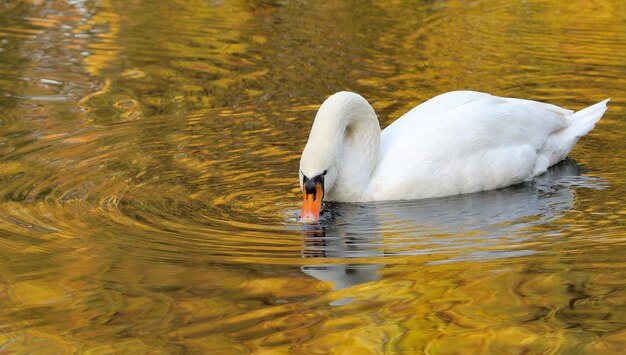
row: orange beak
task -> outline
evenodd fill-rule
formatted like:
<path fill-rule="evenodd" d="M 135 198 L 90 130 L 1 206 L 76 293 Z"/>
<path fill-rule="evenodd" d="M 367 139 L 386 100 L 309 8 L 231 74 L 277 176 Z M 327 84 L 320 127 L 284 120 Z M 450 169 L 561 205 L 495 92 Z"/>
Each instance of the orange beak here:
<path fill-rule="evenodd" d="M 320 183 L 316 183 L 315 188 L 315 193 L 309 193 L 307 189 L 303 189 L 303 204 L 301 216 L 301 220 L 306 221 L 318 221 L 321 209 L 324 192 L 322 185 Z"/>

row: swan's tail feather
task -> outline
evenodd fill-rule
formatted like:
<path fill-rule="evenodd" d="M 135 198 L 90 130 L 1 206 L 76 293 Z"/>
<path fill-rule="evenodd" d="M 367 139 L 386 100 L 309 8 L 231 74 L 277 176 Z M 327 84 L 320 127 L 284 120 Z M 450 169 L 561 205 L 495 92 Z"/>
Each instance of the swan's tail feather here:
<path fill-rule="evenodd" d="M 611 98 L 607 98 L 606 100 L 602 101 L 576 112 L 569 117 L 571 124 L 564 130 L 570 134 L 568 135 L 577 139 L 585 135 L 594 128 L 595 124 L 600 120 L 607 108 L 607 103 Z"/>
<path fill-rule="evenodd" d="M 568 126 L 550 135 L 547 140 L 543 148 L 539 152 L 538 157 L 533 174 L 533 176 L 537 176 L 545 172 L 551 166 L 566 158 L 579 139 L 593 129 L 604 113 L 607 109 L 607 102 L 611 99 L 607 99 L 597 103 L 574 113 L 568 117 L 570 121 Z"/>

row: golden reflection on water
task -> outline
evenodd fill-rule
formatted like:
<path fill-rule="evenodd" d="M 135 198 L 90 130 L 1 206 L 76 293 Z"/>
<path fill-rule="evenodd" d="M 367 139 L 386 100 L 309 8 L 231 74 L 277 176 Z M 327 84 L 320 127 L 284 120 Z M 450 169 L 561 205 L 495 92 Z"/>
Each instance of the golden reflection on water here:
<path fill-rule="evenodd" d="M 622 1 L 549 2 L 446 1 L 411 3 L 405 1 L 309 2 L 235 1 L 22 1 L 0 3 L 0 300 L 0 349 L 12 352 L 72 352 L 337 353 L 383 353 L 406 352 L 449 353 L 506 352 L 617 353 L 626 346 L 625 169 L 626 3 Z M 376 108 L 383 126 L 425 99 L 447 90 L 468 89 L 541 100 L 577 109 L 611 96 L 609 111 L 591 134 L 580 141 L 571 157 L 535 183 L 490 192 L 432 200 L 371 204 L 329 204 L 321 225 L 305 227 L 296 223 L 298 204 L 297 163 L 316 109 L 326 96 L 341 89 L 362 93 Z"/>

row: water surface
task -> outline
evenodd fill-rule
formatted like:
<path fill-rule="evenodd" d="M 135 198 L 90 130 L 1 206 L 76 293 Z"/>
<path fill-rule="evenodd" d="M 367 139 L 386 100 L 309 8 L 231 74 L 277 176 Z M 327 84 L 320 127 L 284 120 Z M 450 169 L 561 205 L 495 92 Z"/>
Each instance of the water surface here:
<path fill-rule="evenodd" d="M 569 2 L 425 1 L 295 1 L 19 0 L 0 3 L 0 350 L 19 353 L 107 353 L 346 353 L 428 352 L 433 353 L 524 352 L 537 353 L 616 353 L 626 347 L 626 79 L 626 1 Z M 335 91 L 358 91 L 373 104 L 383 127 L 417 104 L 440 93 L 461 88 L 545 101 L 576 110 L 611 96 L 609 109 L 594 131 L 580 141 L 568 159 L 534 182 L 495 191 L 418 201 L 359 204 L 329 204 L 320 225 L 297 224 L 299 204 L 298 161 L 318 104 Z"/>

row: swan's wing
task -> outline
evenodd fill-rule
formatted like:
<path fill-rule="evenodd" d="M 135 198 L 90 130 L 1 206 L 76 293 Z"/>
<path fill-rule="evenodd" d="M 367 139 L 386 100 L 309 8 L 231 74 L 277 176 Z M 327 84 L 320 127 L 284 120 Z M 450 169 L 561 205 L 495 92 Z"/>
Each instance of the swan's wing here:
<path fill-rule="evenodd" d="M 572 112 L 555 106 L 527 100 L 509 99 L 473 92 L 455 92 L 440 96 L 412 110 L 382 131 L 379 160 L 363 198 L 376 200 L 407 199 L 440 196 L 499 188 L 532 178 L 537 157 L 548 136 L 568 125 L 567 117 Z M 447 109 L 443 108 L 444 103 L 452 105 Z"/>
<path fill-rule="evenodd" d="M 417 106 L 406 113 L 391 124 L 387 128 L 402 124 L 401 122 L 418 120 L 422 118 L 431 117 L 470 103 L 476 101 L 483 100 L 483 103 L 488 103 L 487 99 L 491 99 L 495 102 L 500 102 L 503 100 L 512 103 L 518 103 L 527 107 L 533 107 L 539 109 L 552 111 L 558 114 L 568 116 L 574 112 L 554 105 L 530 100 L 511 98 L 507 98 L 497 97 L 486 93 L 464 90 L 466 91 L 454 91 L 445 93 L 432 98 Z"/>

